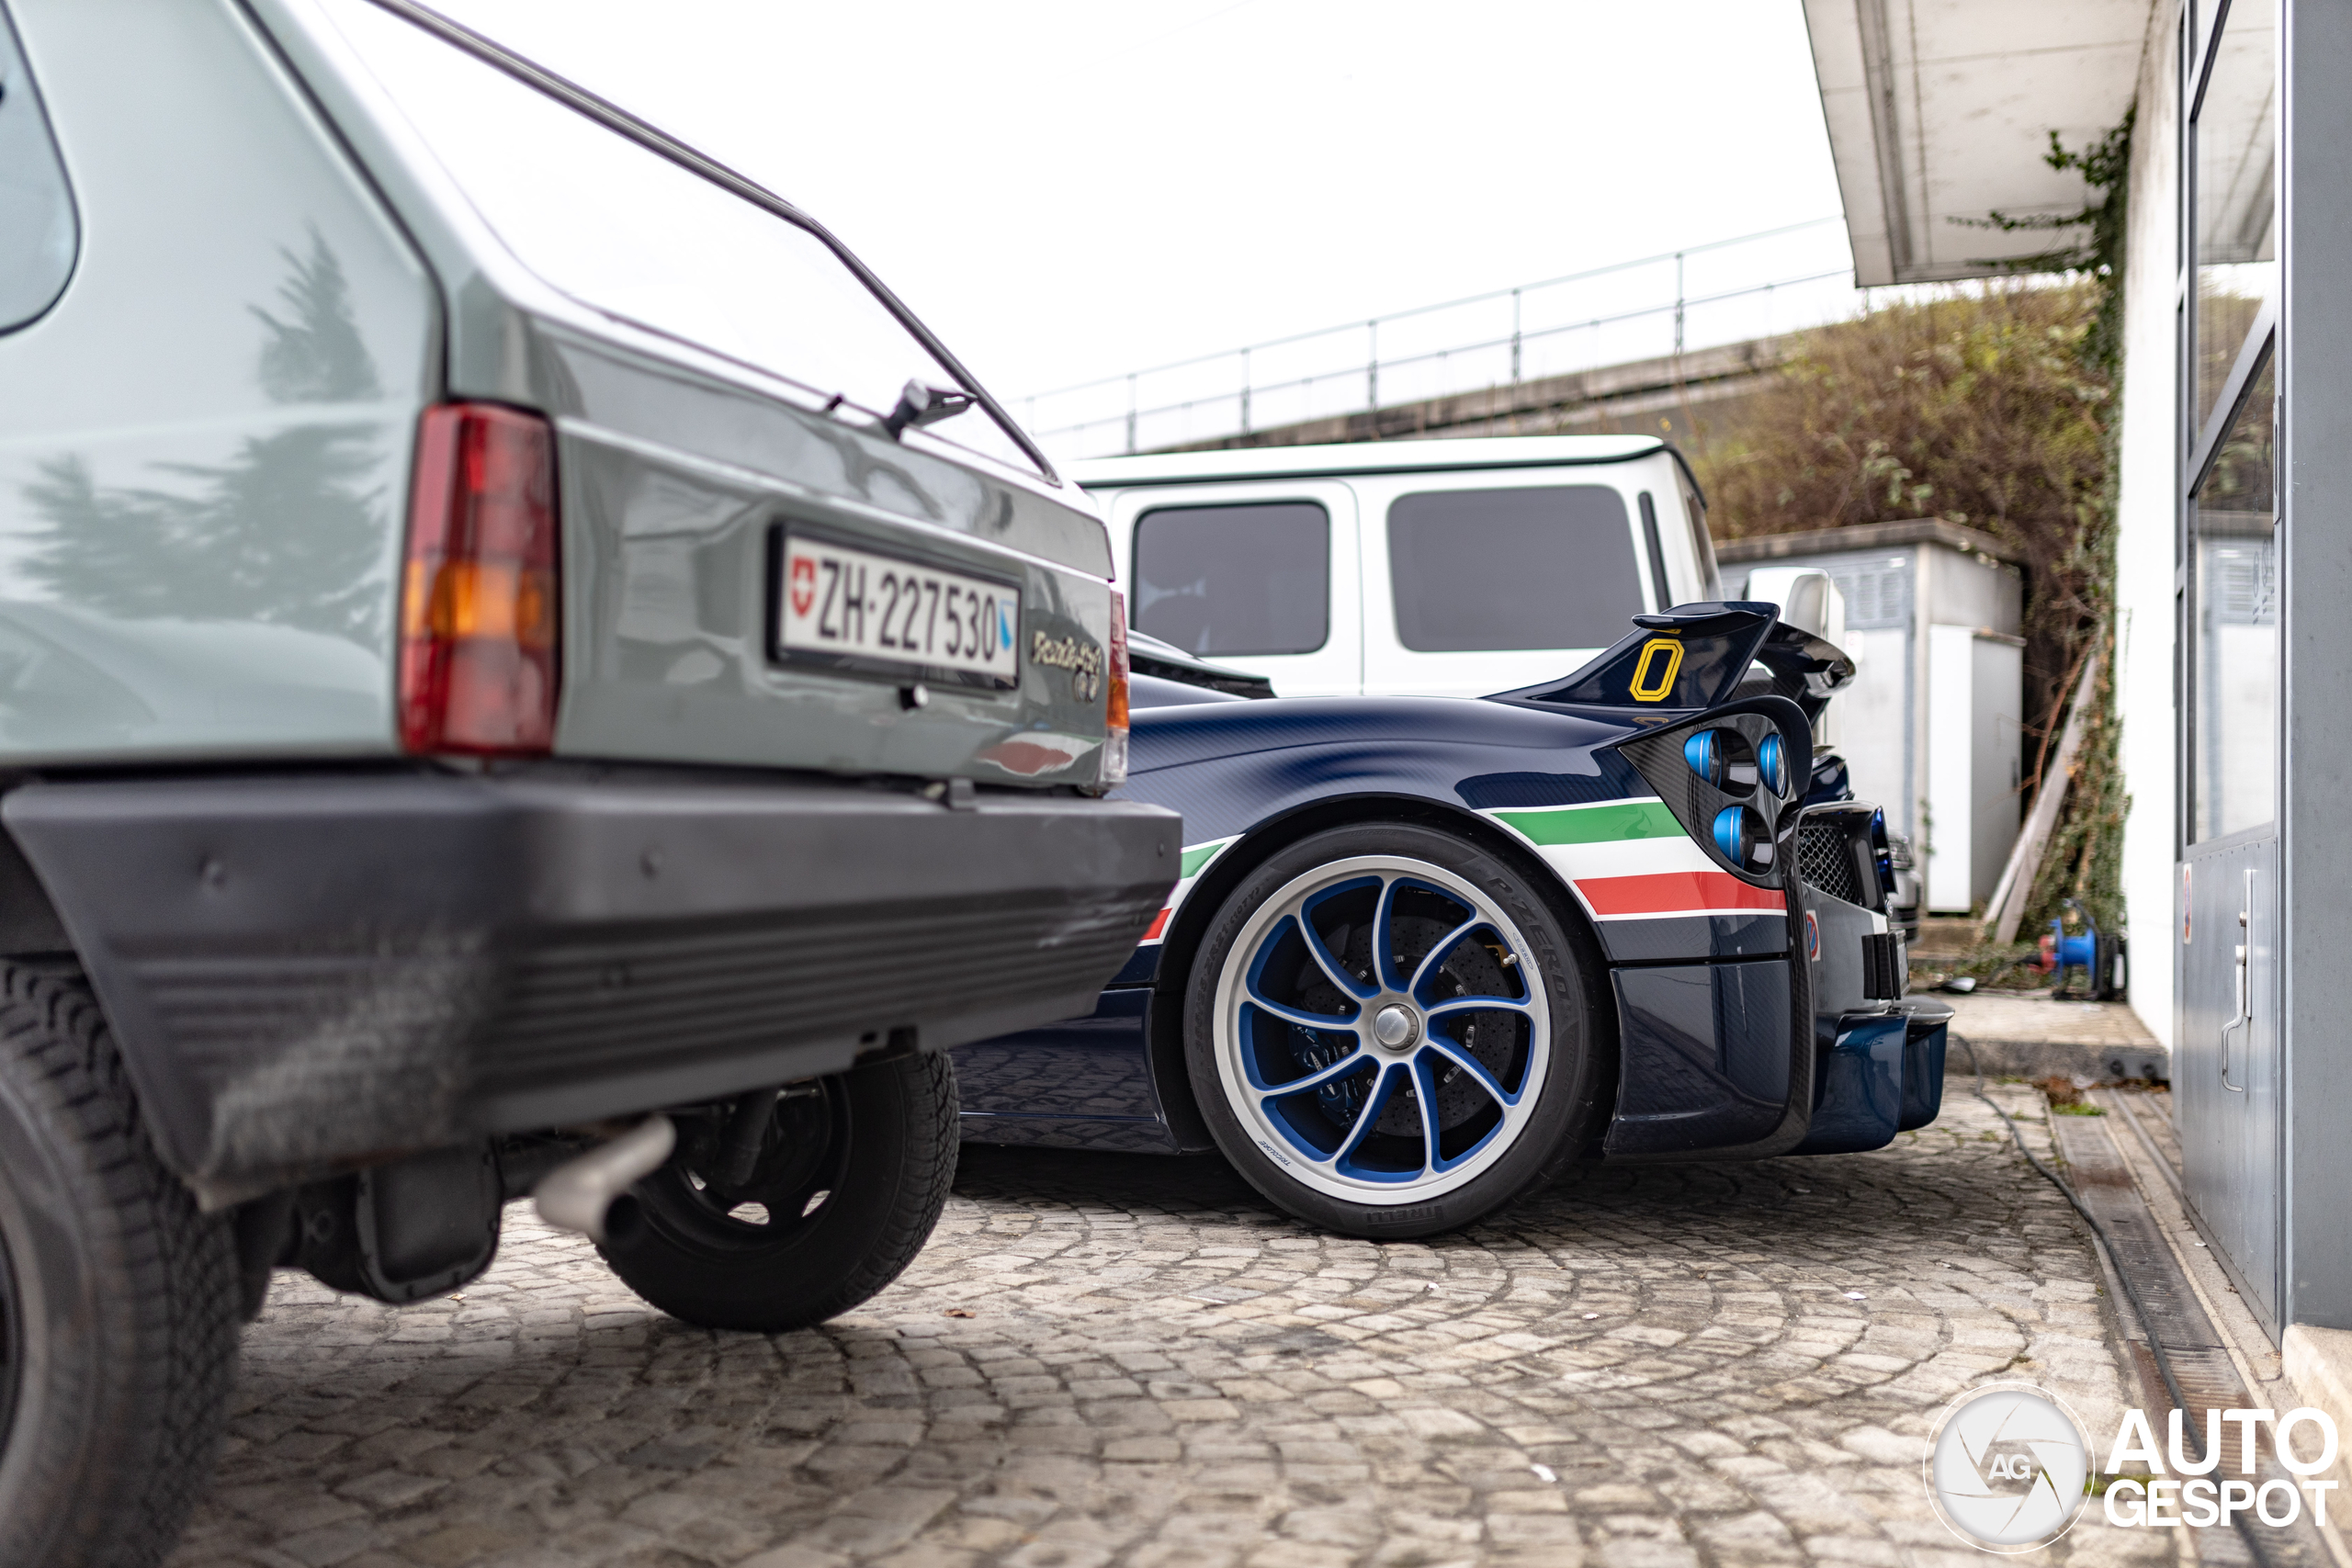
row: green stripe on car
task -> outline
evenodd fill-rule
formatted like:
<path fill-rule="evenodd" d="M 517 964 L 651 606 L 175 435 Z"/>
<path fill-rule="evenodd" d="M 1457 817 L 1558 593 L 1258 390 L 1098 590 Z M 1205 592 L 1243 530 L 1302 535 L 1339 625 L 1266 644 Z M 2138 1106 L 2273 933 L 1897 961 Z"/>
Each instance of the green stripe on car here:
<path fill-rule="evenodd" d="M 1660 800 L 1622 801 L 1600 806 L 1498 811 L 1495 818 L 1539 845 L 1577 844 L 1651 838 L 1685 838 L 1684 829 Z"/>
<path fill-rule="evenodd" d="M 1227 839 L 1188 847 L 1182 851 L 1180 864 L 1180 879 L 1188 880 L 1196 875 L 1204 866 L 1233 840 Z"/>

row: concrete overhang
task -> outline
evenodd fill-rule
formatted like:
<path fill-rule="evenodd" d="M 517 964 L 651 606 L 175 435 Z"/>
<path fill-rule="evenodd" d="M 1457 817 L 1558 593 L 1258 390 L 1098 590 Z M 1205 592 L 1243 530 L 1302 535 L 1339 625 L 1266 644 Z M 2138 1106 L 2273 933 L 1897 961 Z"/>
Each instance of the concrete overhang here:
<path fill-rule="evenodd" d="M 2069 149 L 2084 149 L 2119 124 L 2132 102 L 2152 14 L 2152 0 L 1804 0 L 1811 44 L 1860 286 L 1945 281 L 2000 274 L 2007 263 L 2083 242 L 2084 229 L 2006 231 L 1963 223 L 1998 210 L 2013 218 L 2079 212 L 2088 195 L 2078 173 L 2051 169 L 2045 160 L 2053 130 Z"/>

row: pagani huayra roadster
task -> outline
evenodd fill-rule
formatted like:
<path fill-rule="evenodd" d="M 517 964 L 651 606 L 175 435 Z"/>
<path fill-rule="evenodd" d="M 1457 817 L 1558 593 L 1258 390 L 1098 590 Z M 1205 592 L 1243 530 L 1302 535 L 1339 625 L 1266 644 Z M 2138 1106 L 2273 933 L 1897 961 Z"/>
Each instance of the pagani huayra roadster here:
<path fill-rule="evenodd" d="M 1816 720 L 1854 668 L 1838 648 L 1777 619 L 1772 604 L 1709 602 L 1635 617 L 1635 631 L 1566 679 L 1480 699 L 1250 699 L 1250 681 L 1138 641 L 1130 795 L 1184 814 L 1182 878 L 1143 943 L 1089 1017 L 959 1050 L 965 1139 L 1170 1153 L 1218 1148 L 1264 1196 L 1306 1221 L 1351 1235 L 1406 1238 L 1461 1226 L 1535 1189 L 1567 1163 L 1732 1159 L 1874 1149 L 1939 1113 L 1949 1008 L 1905 998 L 1905 950 L 1887 914 L 1894 879 L 1881 812 L 1849 798 L 1842 764 L 1814 748 Z"/>

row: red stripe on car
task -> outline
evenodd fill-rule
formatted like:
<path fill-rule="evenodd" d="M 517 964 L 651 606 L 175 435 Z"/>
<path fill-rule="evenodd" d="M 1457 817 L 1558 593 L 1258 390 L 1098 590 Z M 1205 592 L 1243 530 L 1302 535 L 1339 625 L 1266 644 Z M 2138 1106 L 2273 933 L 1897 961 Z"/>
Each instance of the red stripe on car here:
<path fill-rule="evenodd" d="M 1158 913 L 1142 939 L 1145 942 L 1160 940 L 1172 912 L 1170 908 L 1162 908 Z"/>
<path fill-rule="evenodd" d="M 1727 874 L 1710 870 L 1578 879 L 1575 885 L 1597 917 L 1687 915 L 1711 911 L 1748 909 L 1783 911 L 1786 907 L 1783 893 L 1753 886 Z"/>

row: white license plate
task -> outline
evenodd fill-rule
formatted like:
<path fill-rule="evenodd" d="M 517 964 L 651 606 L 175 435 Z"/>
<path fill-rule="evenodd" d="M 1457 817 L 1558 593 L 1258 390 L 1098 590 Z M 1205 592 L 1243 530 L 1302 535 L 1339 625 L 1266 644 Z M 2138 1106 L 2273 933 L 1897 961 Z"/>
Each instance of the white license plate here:
<path fill-rule="evenodd" d="M 783 555 L 778 643 L 783 650 L 984 678 L 989 684 L 1012 685 L 1018 677 L 1019 591 L 1007 584 L 787 534 Z"/>

